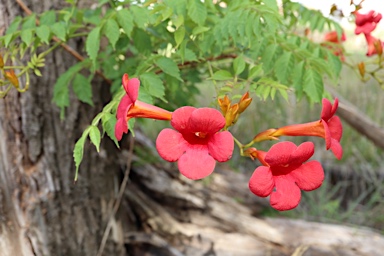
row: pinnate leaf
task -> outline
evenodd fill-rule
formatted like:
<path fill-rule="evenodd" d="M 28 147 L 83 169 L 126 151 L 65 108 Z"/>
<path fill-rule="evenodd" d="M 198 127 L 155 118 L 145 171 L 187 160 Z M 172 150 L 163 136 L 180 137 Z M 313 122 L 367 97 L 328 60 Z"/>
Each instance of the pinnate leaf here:
<path fill-rule="evenodd" d="M 104 33 L 105 35 L 108 39 L 114 50 L 115 48 L 116 42 L 117 42 L 120 36 L 120 32 L 119 27 L 115 20 L 113 19 L 108 19 L 105 25 L 104 29 Z"/>
<path fill-rule="evenodd" d="M 131 34 L 134 26 L 133 21 L 132 15 L 127 9 L 123 9 L 117 12 L 117 20 L 119 24 L 123 29 L 125 33 L 126 33 L 128 37 L 131 37 Z"/>
<path fill-rule="evenodd" d="M 97 152 L 99 152 L 100 148 L 101 135 L 99 130 L 96 126 L 92 125 L 90 126 L 89 135 L 90 139 L 93 144 L 95 145 Z"/>
<path fill-rule="evenodd" d="M 102 117 L 102 126 L 107 135 L 114 141 L 117 147 L 119 147 L 119 145 L 114 133 L 115 129 L 115 126 L 117 121 L 116 116 L 110 113 L 104 113 Z"/>
<path fill-rule="evenodd" d="M 89 34 L 86 40 L 86 49 L 87 53 L 91 60 L 95 61 L 97 57 L 100 46 L 100 27 L 95 27 Z"/>
<path fill-rule="evenodd" d="M 320 102 L 322 98 L 323 90 L 323 80 L 321 75 L 315 70 L 311 68 L 308 68 L 304 70 L 303 83 L 304 83 L 303 88 L 304 91 L 313 102 Z"/>
<path fill-rule="evenodd" d="M 148 93 L 152 96 L 159 98 L 163 97 L 165 94 L 165 89 L 162 80 L 156 74 L 152 73 L 145 73 L 141 75 L 140 74 L 140 79 L 143 84 L 144 87 Z"/>
<path fill-rule="evenodd" d="M 50 40 L 50 29 L 47 25 L 43 25 L 39 27 L 38 27 L 35 32 L 36 32 L 37 36 L 39 37 L 41 41 L 48 44 Z"/>
<path fill-rule="evenodd" d="M 92 95 L 92 86 L 89 80 L 81 74 L 77 73 L 75 76 L 73 81 L 72 84 L 74 92 L 78 98 L 79 100 L 92 106 L 93 106 Z"/>
<path fill-rule="evenodd" d="M 206 8 L 203 3 L 199 0 L 189 0 L 187 8 L 188 8 L 188 14 L 191 19 L 197 24 L 202 26 L 204 24 L 207 17 L 207 12 Z"/>
<path fill-rule="evenodd" d="M 64 41 L 66 40 L 66 27 L 64 23 L 62 22 L 56 22 L 58 23 L 54 23 L 51 27 L 52 32 L 61 40 Z"/>
<path fill-rule="evenodd" d="M 180 71 L 177 65 L 172 59 L 165 57 L 161 57 L 155 61 L 155 64 L 165 73 L 181 81 L 182 81 L 181 77 L 180 76 Z"/>

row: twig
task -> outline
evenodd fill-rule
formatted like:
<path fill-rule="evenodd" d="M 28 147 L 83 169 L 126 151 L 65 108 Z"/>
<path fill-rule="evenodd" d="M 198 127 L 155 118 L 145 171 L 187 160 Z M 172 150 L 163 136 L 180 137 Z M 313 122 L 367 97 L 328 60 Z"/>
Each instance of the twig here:
<path fill-rule="evenodd" d="M 97 255 L 97 256 L 101 256 L 104 250 L 108 237 L 110 230 L 112 226 L 112 221 L 115 215 L 118 210 L 128 182 L 129 180 L 129 176 L 133 155 L 134 139 L 131 135 L 130 137 L 128 161 L 127 159 L 127 165 L 122 183 L 121 184 L 119 192 L 115 202 L 111 213 L 109 217 L 107 225 L 103 235 Z"/>
<path fill-rule="evenodd" d="M 52 39 L 53 40 L 56 42 L 60 43 L 61 47 L 63 48 L 69 53 L 73 56 L 79 61 L 83 61 L 84 59 L 84 57 L 71 47 L 65 43 L 55 36 L 53 36 Z M 33 13 L 25 4 L 22 0 L 15 0 L 27 15 L 31 15 Z M 102 71 L 98 70 L 96 70 L 95 73 L 101 77 L 102 77 L 104 81 L 108 83 L 110 86 L 112 83 L 112 81 L 105 76 Z M 41 23 L 40 22 L 37 18 L 36 20 L 36 24 L 38 25 Z"/>

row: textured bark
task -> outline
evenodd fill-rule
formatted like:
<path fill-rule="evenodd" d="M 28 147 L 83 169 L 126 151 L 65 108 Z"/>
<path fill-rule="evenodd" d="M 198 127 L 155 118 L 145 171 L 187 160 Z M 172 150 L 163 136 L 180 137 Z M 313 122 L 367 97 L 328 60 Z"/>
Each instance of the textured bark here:
<path fill-rule="evenodd" d="M 0 99 L 0 196 L 1 200 L 0 211 L 1 220 L 0 233 L 0 254 L 5 256 L 24 255 L 95 255 L 98 248 L 106 221 L 118 184 L 119 167 L 107 159 L 113 159 L 112 154 L 117 150 L 107 150 L 104 144 L 99 155 L 87 147 L 81 168 L 80 179 L 77 185 L 73 183 L 75 169 L 72 157 L 74 143 L 96 112 L 101 110 L 104 99 L 99 95 L 109 95 L 101 90 L 108 90 L 108 86 L 97 81 L 93 83 L 95 108 L 80 104 L 76 99 L 72 99 L 64 120 L 60 120 L 60 111 L 52 102 L 53 86 L 59 75 L 77 61 L 64 51 L 60 49 L 46 57 L 46 66 L 42 69 L 43 77 L 32 79 L 29 91 L 21 94 L 12 89 L 5 99 Z M 0 0 L 0 28 L 6 28 L 15 15 L 25 15 L 14 0 Z M 59 0 L 32 0 L 24 2 L 35 12 L 40 13 L 44 10 L 60 8 L 66 2 Z M 114 236 L 105 251 L 110 255 L 119 255 L 123 250 L 122 236 Z M 78 50 L 81 42 L 70 42 L 71 47 Z M 121 233 L 119 225 L 115 225 L 115 234 Z"/>

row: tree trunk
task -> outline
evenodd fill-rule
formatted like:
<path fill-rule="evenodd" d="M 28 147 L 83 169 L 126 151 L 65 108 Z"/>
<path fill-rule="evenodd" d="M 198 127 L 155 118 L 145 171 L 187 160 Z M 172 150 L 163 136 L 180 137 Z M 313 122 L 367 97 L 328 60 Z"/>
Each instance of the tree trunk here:
<path fill-rule="evenodd" d="M 79 180 L 75 185 L 73 181 L 75 169 L 72 154 L 74 144 L 84 129 L 101 109 L 107 99 L 102 99 L 101 95 L 108 95 L 109 87 L 98 80 L 93 82 L 95 108 L 90 107 L 72 98 L 64 120 L 60 120 L 60 111 L 52 102 L 53 86 L 59 76 L 77 61 L 60 48 L 46 57 L 46 64 L 42 71 L 43 77 L 32 79 L 30 89 L 25 93 L 18 93 L 13 89 L 5 98 L 0 100 L 0 217 L 0 255 L 6 256 L 31 255 L 96 255 L 111 207 L 121 174 L 120 168 L 113 160 L 117 149 L 107 150 L 107 145 L 103 145 L 99 155 L 92 147 L 86 147 Z M 14 0 L 0 0 L 0 28 L 6 28 L 16 15 L 26 16 Z M 123 255 L 123 245 L 121 225 L 116 223 L 113 230 L 114 235 L 112 240 L 104 251 L 106 255 Z M 40 13 L 45 10 L 60 8 L 66 2 L 61 0 L 31 0 L 25 2 L 33 12 Z M 80 51 L 81 42 L 71 42 L 71 47 Z"/>
<path fill-rule="evenodd" d="M 0 256 L 54 255 L 58 256 L 97 255 L 108 223 L 112 224 L 111 230 L 102 255 L 234 255 L 238 256 L 255 255 L 366 255 L 380 255 L 384 248 L 384 238 L 371 231 L 296 221 L 273 219 L 262 219 L 255 217 L 268 204 L 267 200 L 255 197 L 247 189 L 247 175 L 236 173 L 222 165 L 218 166 L 212 177 L 202 182 L 193 182 L 180 176 L 173 163 L 169 164 L 159 161 L 149 164 L 156 156 L 153 143 L 137 132 L 135 142 L 138 147 L 145 147 L 145 157 L 129 154 L 127 145 L 122 145 L 122 150 L 118 150 L 108 139 L 104 139 L 99 154 L 89 144 L 85 149 L 78 183 L 73 183 L 75 166 L 71 155 L 75 141 L 108 99 L 101 97 L 108 94 L 109 88 L 100 81 L 93 81 L 95 107 L 91 108 L 72 98 L 65 120 L 60 120 L 60 111 L 52 102 L 53 85 L 57 77 L 77 61 L 60 49 L 46 57 L 46 66 L 42 71 L 43 77 L 31 81 L 30 90 L 21 94 L 13 90 L 0 103 Z M 23 15 L 22 11 L 13 0 L 0 0 L 0 32 L 6 28 L 15 15 Z M 36 14 L 51 8 L 58 9 L 64 0 L 30 0 L 26 3 Z M 111 215 L 126 168 L 130 173 L 130 179 L 117 213 Z M 75 51 L 82 49 L 81 42 L 70 42 Z M 132 169 L 127 162 L 131 157 L 135 161 Z"/>

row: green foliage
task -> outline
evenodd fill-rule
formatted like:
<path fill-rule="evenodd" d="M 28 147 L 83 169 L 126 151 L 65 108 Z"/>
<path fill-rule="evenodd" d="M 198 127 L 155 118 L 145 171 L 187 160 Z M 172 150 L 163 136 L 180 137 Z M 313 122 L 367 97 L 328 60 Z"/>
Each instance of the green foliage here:
<path fill-rule="evenodd" d="M 105 133 L 117 144 L 113 128 L 116 121 L 114 114 L 119 101 L 124 93 L 121 89 L 121 76 L 125 73 L 140 78 L 142 85 L 139 96 L 141 100 L 161 105 L 167 103 L 166 108 L 171 109 L 183 105 L 193 104 L 194 95 L 199 94 L 196 84 L 206 79 L 215 87 L 217 95 L 240 95 L 237 90 L 248 91 L 264 100 L 274 99 L 277 93 L 288 100 L 288 93 L 293 92 L 299 98 L 305 97 L 314 102 L 320 102 L 324 92 L 323 80 L 325 74 L 336 83 L 341 69 L 341 62 L 331 51 L 303 36 L 298 35 L 299 28 L 308 27 L 313 31 L 323 31 L 327 28 L 337 30 L 341 34 L 340 26 L 317 11 L 310 10 L 295 2 L 284 0 L 281 14 L 275 0 L 251 1 L 223 1 L 227 6 L 216 5 L 211 1 L 189 0 L 139 1 L 107 1 L 101 0 L 95 9 L 78 9 L 73 1 L 67 1 L 71 6 L 61 10 L 52 10 L 36 15 L 25 17 L 16 17 L 0 40 L 0 47 L 6 47 L 11 53 L 4 56 L 22 61 L 26 52 L 31 55 L 26 73 L 31 72 L 40 75 L 39 67 L 44 65 L 43 57 L 59 45 L 55 44 L 38 59 L 38 52 L 45 50 L 47 45 L 51 46 L 53 36 L 65 43 L 72 38 L 82 38 L 85 43 L 84 50 L 89 58 L 71 67 L 59 77 L 54 86 L 53 102 L 61 109 L 61 117 L 65 118 L 65 109 L 70 103 L 70 84 L 72 83 L 73 94 L 81 101 L 92 106 L 92 80 L 96 69 L 112 81 L 111 91 L 114 95 L 113 99 L 85 132 L 76 145 L 74 154 L 77 169 L 81 161 L 84 143 L 88 135 L 98 151 L 102 135 L 97 128 L 102 127 Z M 36 23 L 36 17 L 41 21 Z"/>

